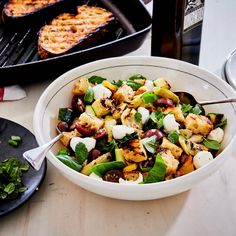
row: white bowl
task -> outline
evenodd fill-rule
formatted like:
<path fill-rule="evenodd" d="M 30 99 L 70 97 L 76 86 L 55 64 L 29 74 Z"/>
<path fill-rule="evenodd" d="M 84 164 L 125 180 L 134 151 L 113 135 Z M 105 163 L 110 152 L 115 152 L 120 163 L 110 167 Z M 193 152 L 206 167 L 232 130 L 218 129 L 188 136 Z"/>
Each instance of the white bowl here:
<path fill-rule="evenodd" d="M 101 60 L 86 64 L 73 69 L 62 75 L 51 84 L 48 87 L 41 96 L 36 106 L 33 121 L 35 136 L 40 146 L 56 136 L 56 128 L 58 109 L 62 107 L 70 106 L 72 86 L 76 80 L 82 76 L 98 75 L 111 80 L 125 80 L 131 75 L 138 73 L 143 75 L 149 79 L 153 80 L 160 76 L 165 78 L 171 85 L 173 91 L 184 91 L 189 92 L 194 95 L 197 100 L 209 100 L 236 96 L 236 92 L 225 82 L 213 74 L 197 66 L 191 64 L 176 60 L 164 58 L 138 56 L 140 57 L 118 57 Z M 187 190 L 191 188 L 197 183 L 205 179 L 221 167 L 224 162 L 232 155 L 232 146 L 236 129 L 236 108 L 232 103 L 204 106 L 207 112 L 223 113 L 228 120 L 228 124 L 225 133 L 222 152 L 212 161 L 205 166 L 189 174 L 170 180 L 162 182 L 150 184 L 132 185 L 126 185 L 102 181 L 86 176 L 68 167 L 58 160 L 54 155 L 59 149 L 60 143 L 57 143 L 47 155 L 47 159 L 67 178 L 84 189 L 101 195 L 118 199 L 133 200 L 147 200 L 160 198 L 176 194 Z"/>

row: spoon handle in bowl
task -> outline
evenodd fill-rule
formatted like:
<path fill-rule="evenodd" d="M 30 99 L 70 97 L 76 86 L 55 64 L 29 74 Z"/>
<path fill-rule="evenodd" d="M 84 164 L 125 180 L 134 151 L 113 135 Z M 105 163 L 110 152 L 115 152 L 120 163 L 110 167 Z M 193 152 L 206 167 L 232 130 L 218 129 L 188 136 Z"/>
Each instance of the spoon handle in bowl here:
<path fill-rule="evenodd" d="M 33 149 L 27 151 L 23 153 L 23 156 L 27 161 L 35 170 L 39 170 L 45 158 L 46 154 L 53 145 L 61 138 L 63 134 L 61 132 L 60 134 L 47 143 L 46 143 L 43 145 Z"/>
<path fill-rule="evenodd" d="M 236 102 L 236 98 L 226 98 L 228 99 L 223 99 L 211 101 L 202 101 L 198 103 L 203 106 L 204 105 L 209 105 L 214 104 L 225 103 Z"/>

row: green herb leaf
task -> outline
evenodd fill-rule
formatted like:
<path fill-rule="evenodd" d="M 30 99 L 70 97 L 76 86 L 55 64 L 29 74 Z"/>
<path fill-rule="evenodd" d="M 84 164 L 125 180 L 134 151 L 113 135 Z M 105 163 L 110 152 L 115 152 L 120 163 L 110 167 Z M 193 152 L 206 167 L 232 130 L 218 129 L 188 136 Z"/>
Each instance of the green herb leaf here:
<path fill-rule="evenodd" d="M 120 161 L 111 161 L 113 162 L 109 162 L 98 164 L 93 167 L 92 168 L 92 172 L 101 177 L 103 177 L 103 176 L 107 171 L 112 170 L 122 169 L 125 165 L 124 162 Z"/>
<path fill-rule="evenodd" d="M 91 83 L 96 84 L 101 84 L 105 79 L 106 81 L 106 79 L 100 76 L 92 76 L 87 80 Z"/>
<path fill-rule="evenodd" d="M 75 147 L 75 156 L 77 160 L 77 161 L 81 166 L 84 162 L 88 157 L 89 153 L 84 143 L 79 142 Z"/>
<path fill-rule="evenodd" d="M 223 129 L 226 127 L 227 123 L 227 119 L 224 120 L 220 122 L 216 123 L 215 128 L 219 127 Z"/>
<path fill-rule="evenodd" d="M 68 153 L 66 149 L 63 149 L 59 150 L 59 151 L 57 155 L 68 155 Z"/>
<path fill-rule="evenodd" d="M 158 97 L 157 95 L 151 92 L 145 92 L 141 97 L 144 103 L 146 104 L 150 104 L 151 102 L 151 104 L 156 101 L 157 101 Z"/>
<path fill-rule="evenodd" d="M 188 104 L 182 104 L 182 105 L 181 109 L 183 114 L 185 117 L 189 114 L 192 113 L 196 115 L 199 115 L 203 113 L 203 110 L 201 106 L 197 104 L 193 107 L 192 105 Z"/>
<path fill-rule="evenodd" d="M 176 131 L 172 131 L 169 135 L 168 133 L 168 137 L 167 137 L 172 143 L 177 144 L 179 139 L 179 133 Z"/>
<path fill-rule="evenodd" d="M 59 111 L 58 116 L 58 120 L 67 122 L 68 123 L 71 121 L 72 117 L 72 113 L 73 113 L 72 109 L 68 108 L 60 108 Z"/>
<path fill-rule="evenodd" d="M 122 86 L 123 82 L 122 80 L 115 81 L 113 80 L 112 84 L 116 86 L 117 87 L 118 87 Z"/>
<path fill-rule="evenodd" d="M 143 139 L 142 142 L 144 146 L 147 150 L 149 152 L 154 154 L 156 152 L 157 146 L 157 137 L 155 136 L 151 136 L 151 137 Z"/>
<path fill-rule="evenodd" d="M 193 107 L 192 112 L 193 114 L 198 115 L 205 113 L 204 112 L 203 107 L 202 109 L 201 105 L 197 104 Z"/>
<path fill-rule="evenodd" d="M 157 154 L 154 166 L 152 168 L 148 173 L 148 175 L 144 177 L 144 183 L 153 183 L 163 181 L 165 179 L 166 169 L 166 165 L 160 154 Z"/>
<path fill-rule="evenodd" d="M 131 76 L 131 78 L 130 76 L 128 80 L 133 80 L 131 81 L 143 79 L 146 80 L 146 79 L 143 75 L 139 74 L 135 74 Z"/>
<path fill-rule="evenodd" d="M 26 164 L 22 164 L 20 167 L 20 170 L 23 171 L 27 171 L 30 167 L 28 163 L 24 163 Z"/>
<path fill-rule="evenodd" d="M 165 116 L 163 112 L 160 110 L 156 110 L 158 111 L 153 111 L 150 116 L 150 118 L 153 122 L 157 124 L 156 128 L 159 129 L 163 127 L 164 126 L 163 124 L 163 120 Z"/>
<path fill-rule="evenodd" d="M 11 140 L 13 140 L 17 142 L 21 142 L 22 140 L 22 138 L 20 136 L 14 135 L 12 137 L 11 135 Z"/>
<path fill-rule="evenodd" d="M 203 140 L 203 145 L 204 145 L 208 148 L 214 150 L 219 150 L 220 148 L 220 143 L 214 140 L 206 139 Z"/>
<path fill-rule="evenodd" d="M 4 192 L 5 192 L 9 195 L 13 193 L 15 189 L 15 184 L 14 183 L 10 183 L 4 188 Z"/>
<path fill-rule="evenodd" d="M 111 152 L 115 149 L 117 145 L 115 141 L 115 140 L 110 141 L 112 142 L 105 142 L 105 140 L 101 139 L 102 140 L 98 140 L 96 144 L 97 148 L 100 150 L 104 153 Z"/>
<path fill-rule="evenodd" d="M 136 90 L 142 86 L 143 85 L 139 83 L 131 80 L 129 80 L 125 83 L 129 86 L 134 90 Z"/>
<path fill-rule="evenodd" d="M 87 104 L 91 104 L 93 102 L 94 98 L 94 93 L 92 87 L 89 86 L 84 96 L 84 102 Z"/>
<path fill-rule="evenodd" d="M 121 139 L 117 140 L 118 146 L 121 147 L 126 145 L 129 141 L 133 139 L 138 138 L 138 134 L 135 132 L 133 133 L 124 135 L 126 136 Z"/>
<path fill-rule="evenodd" d="M 82 167 L 82 166 L 75 161 L 69 156 L 68 155 L 64 155 L 60 154 L 61 155 L 56 155 L 57 158 L 63 163 L 69 167 L 79 172 L 81 171 Z"/>
<path fill-rule="evenodd" d="M 141 122 L 142 120 L 142 114 L 140 112 L 136 112 L 134 117 L 136 122 Z"/>
<path fill-rule="evenodd" d="M 8 144 L 9 144 L 14 147 L 18 147 L 19 145 L 19 143 L 18 142 L 11 139 L 9 141 L 8 139 Z"/>

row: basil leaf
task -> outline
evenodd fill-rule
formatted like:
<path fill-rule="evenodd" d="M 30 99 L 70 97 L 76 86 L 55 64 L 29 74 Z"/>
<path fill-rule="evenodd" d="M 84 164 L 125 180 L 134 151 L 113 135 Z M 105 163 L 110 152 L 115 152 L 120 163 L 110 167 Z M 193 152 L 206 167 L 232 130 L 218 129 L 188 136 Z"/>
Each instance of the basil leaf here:
<path fill-rule="evenodd" d="M 63 163 L 69 167 L 79 172 L 82 168 L 82 166 L 72 159 L 70 156 L 66 155 L 57 155 L 56 157 Z"/>
<path fill-rule="evenodd" d="M 215 128 L 220 127 L 221 128 L 225 128 L 225 127 L 227 124 L 227 119 L 224 120 L 218 123 L 216 123 Z"/>
<path fill-rule="evenodd" d="M 176 131 L 172 131 L 170 134 L 169 133 L 167 138 L 170 139 L 168 140 L 175 144 L 177 144 L 179 139 L 179 133 Z"/>
<path fill-rule="evenodd" d="M 92 76 L 87 80 L 91 83 L 96 84 L 100 84 L 105 80 L 107 80 L 105 78 L 98 76 Z"/>
<path fill-rule="evenodd" d="M 185 117 L 189 114 L 192 113 L 196 115 L 199 115 L 204 113 L 204 111 L 202 107 L 198 104 L 197 104 L 193 107 L 192 105 L 188 104 L 182 104 L 181 108 L 182 112 Z"/>
<path fill-rule="evenodd" d="M 142 142 L 144 146 L 147 150 L 149 152 L 154 154 L 156 152 L 157 146 L 157 137 L 155 136 L 151 136 L 151 137 L 143 139 Z"/>
<path fill-rule="evenodd" d="M 156 101 L 157 101 L 158 97 L 157 95 L 151 92 L 145 92 L 141 97 L 144 103 L 147 104 L 152 103 Z"/>
<path fill-rule="evenodd" d="M 59 150 L 60 151 L 56 154 L 59 155 L 68 155 L 68 153 L 66 149 L 63 149 Z"/>
<path fill-rule="evenodd" d="M 133 139 L 138 138 L 138 135 L 135 131 L 134 133 L 128 134 L 127 134 L 121 139 L 117 140 L 118 146 L 121 147 L 126 145 L 129 141 Z"/>
<path fill-rule="evenodd" d="M 68 108 L 60 108 L 59 111 L 58 116 L 58 120 L 67 122 L 68 123 L 71 121 L 72 117 L 72 113 L 73 113 L 72 109 Z"/>
<path fill-rule="evenodd" d="M 84 96 L 84 102 L 87 104 L 91 104 L 93 102 L 94 98 L 94 93 L 92 87 L 89 86 Z"/>
<path fill-rule="evenodd" d="M 203 107 L 202 109 L 201 105 L 197 104 L 193 107 L 192 112 L 193 114 L 198 115 L 205 113 L 204 112 Z"/>
<path fill-rule="evenodd" d="M 84 143 L 79 142 L 75 147 L 75 156 L 77 161 L 81 166 L 84 162 L 88 157 L 89 153 Z"/>
<path fill-rule="evenodd" d="M 157 154 L 156 158 L 155 163 L 151 170 L 149 171 L 147 176 L 144 176 L 144 183 L 153 183 L 163 181 L 165 179 L 166 171 L 166 165 L 160 154 Z"/>
<path fill-rule="evenodd" d="M 135 74 L 131 76 L 131 78 L 130 76 L 128 80 L 133 80 L 131 81 L 143 79 L 146 80 L 146 79 L 143 75 L 139 74 Z"/>
<path fill-rule="evenodd" d="M 143 85 L 139 83 L 131 80 L 129 80 L 125 83 L 129 86 L 134 90 L 136 90 L 142 86 Z"/>
<path fill-rule="evenodd" d="M 184 116 L 187 116 L 190 112 L 191 114 L 191 111 L 193 107 L 194 106 L 192 106 L 189 104 L 182 104 L 181 109 Z"/>
<path fill-rule="evenodd" d="M 112 84 L 116 86 L 117 87 L 118 87 L 122 86 L 123 82 L 122 80 L 115 81 L 113 80 Z"/>
<path fill-rule="evenodd" d="M 105 142 L 105 140 L 98 140 L 96 144 L 96 147 L 101 151 L 104 153 L 111 152 L 115 149 L 117 145 L 116 144 L 115 140 L 113 140 L 110 142 Z"/>
<path fill-rule="evenodd" d="M 93 167 L 92 168 L 92 172 L 101 177 L 104 175 L 105 175 L 106 172 L 110 170 L 114 170 L 121 169 L 125 166 L 124 162 L 120 161 L 111 161 L 113 162 L 109 162 L 98 164 Z"/>
<path fill-rule="evenodd" d="M 165 125 L 163 125 L 163 120 L 165 116 L 163 112 L 160 110 L 156 110 L 158 111 L 153 111 L 150 116 L 150 119 L 157 124 L 156 128 L 160 129 L 161 128 Z"/>
<path fill-rule="evenodd" d="M 142 120 L 142 114 L 140 112 L 136 112 L 134 117 L 136 122 L 141 122 Z"/>
<path fill-rule="evenodd" d="M 205 139 L 203 141 L 203 145 L 210 149 L 215 150 L 219 150 L 220 146 L 220 143 L 215 140 Z"/>

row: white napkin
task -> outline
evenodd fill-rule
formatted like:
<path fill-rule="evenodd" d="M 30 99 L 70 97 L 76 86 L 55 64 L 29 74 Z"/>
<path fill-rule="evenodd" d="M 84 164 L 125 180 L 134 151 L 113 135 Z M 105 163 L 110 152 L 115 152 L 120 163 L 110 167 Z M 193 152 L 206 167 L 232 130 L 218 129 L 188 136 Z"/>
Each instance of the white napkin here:
<path fill-rule="evenodd" d="M 7 101 L 15 100 L 19 100 L 24 98 L 26 97 L 26 93 L 24 89 L 18 85 L 11 85 L 13 86 L 0 87 L 0 102 Z"/>

